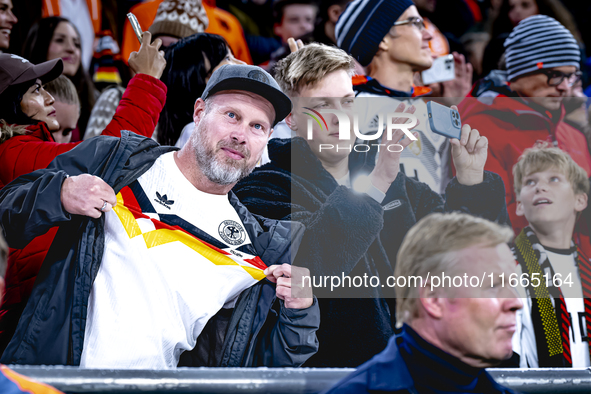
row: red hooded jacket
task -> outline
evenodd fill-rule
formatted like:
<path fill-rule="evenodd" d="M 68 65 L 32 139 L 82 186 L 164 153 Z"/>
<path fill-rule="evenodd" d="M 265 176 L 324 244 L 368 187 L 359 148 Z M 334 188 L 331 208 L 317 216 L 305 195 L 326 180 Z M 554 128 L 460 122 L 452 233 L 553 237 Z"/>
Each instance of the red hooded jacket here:
<path fill-rule="evenodd" d="M 525 149 L 533 146 L 538 141 L 546 141 L 569 153 L 575 162 L 591 176 L 591 156 L 589 152 L 586 139 L 583 133 L 563 121 L 565 111 L 563 106 L 558 115 L 553 118 L 551 113 L 536 110 L 517 97 L 509 97 L 505 94 L 488 91 L 477 98 L 473 96 L 474 91 L 458 105 L 462 122 L 479 131 L 481 135 L 486 136 L 489 142 L 489 150 L 485 169 L 497 173 L 502 177 L 505 184 L 506 201 L 510 219 L 516 234 L 528 224 L 524 216 L 516 216 L 516 199 L 512 169 Z"/>
<path fill-rule="evenodd" d="M 38 272 L 57 231 L 57 227 L 50 230 L 45 234 L 36 238 L 23 249 L 10 249 L 9 262 L 6 274 L 6 287 L 4 299 L 0 309 L 0 353 L 4 351 L 13 334 L 23 309 L 30 295 Z M 166 100 L 167 86 L 159 80 L 144 74 L 137 74 L 129 83 L 113 118 L 101 135 L 120 137 L 121 130 L 129 130 L 148 137 L 152 135 Z M 0 144 L 0 188 L 22 175 L 47 167 L 55 157 L 76 147 L 80 142 L 61 144 L 55 142 L 45 123 L 27 126 L 27 134 L 15 136 Z"/>

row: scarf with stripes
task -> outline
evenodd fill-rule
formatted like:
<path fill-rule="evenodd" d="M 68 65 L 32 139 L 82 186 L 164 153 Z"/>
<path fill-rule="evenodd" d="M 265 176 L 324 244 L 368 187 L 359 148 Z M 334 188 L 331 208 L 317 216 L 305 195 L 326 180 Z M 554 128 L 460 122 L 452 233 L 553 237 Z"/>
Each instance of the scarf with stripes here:
<path fill-rule="evenodd" d="M 535 287 L 531 284 L 535 281 L 530 281 L 530 285 L 527 290 L 532 302 L 532 319 L 535 333 L 538 357 L 540 367 L 572 367 L 569 335 L 571 324 L 561 288 L 556 288 L 557 293 L 552 297 L 548 288 L 541 267 L 549 261 L 545 250 L 530 227 L 525 227 L 515 240 L 514 254 L 523 271 L 531 279 L 533 274 L 542 279 L 539 286 Z M 591 333 L 591 263 L 577 245 L 577 251 L 575 257 L 582 286 L 584 299 L 587 334 Z M 583 339 L 589 341 L 588 337 Z"/>

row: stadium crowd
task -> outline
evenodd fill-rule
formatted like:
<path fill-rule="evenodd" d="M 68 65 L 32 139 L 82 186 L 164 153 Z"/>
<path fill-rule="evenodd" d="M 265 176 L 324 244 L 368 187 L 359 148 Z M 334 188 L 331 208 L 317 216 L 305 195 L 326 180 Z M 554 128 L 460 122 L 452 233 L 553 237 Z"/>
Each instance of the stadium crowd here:
<path fill-rule="evenodd" d="M 587 96 L 591 94 L 591 58 L 585 52 L 591 41 L 591 3 L 566 0 L 29 0 L 0 0 L 0 363 L 119 369 L 166 369 L 180 367 L 349 367 L 358 369 L 328 392 L 512 393 L 495 382 L 484 368 L 591 367 L 591 209 L 588 204 L 591 170 L 591 129 Z M 0 392 L 47 392 L 1 365 Z M 337 278 L 374 277 L 379 285 L 328 287 L 303 278 Z M 479 285 L 434 285 L 444 276 L 483 278 Z M 391 278 L 420 278 L 420 285 L 402 284 L 384 286 Z M 127 13 L 134 13 L 143 31 L 134 30 Z"/>

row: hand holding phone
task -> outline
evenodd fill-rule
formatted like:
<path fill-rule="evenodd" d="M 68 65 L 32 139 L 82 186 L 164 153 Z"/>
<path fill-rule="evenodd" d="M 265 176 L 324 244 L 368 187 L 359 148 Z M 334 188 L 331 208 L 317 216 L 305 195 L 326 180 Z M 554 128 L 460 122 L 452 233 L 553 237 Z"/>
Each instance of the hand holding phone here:
<path fill-rule="evenodd" d="M 131 53 L 128 61 L 131 71 L 135 74 L 141 73 L 146 74 L 158 79 L 160 78 L 166 66 L 166 61 L 164 57 L 164 52 L 160 48 L 162 41 L 158 38 L 151 42 L 151 33 L 147 31 L 143 33 L 142 39 L 142 43 L 139 50 Z"/>
<path fill-rule="evenodd" d="M 456 105 L 449 108 L 431 101 L 427 103 L 429 121 L 432 131 L 436 133 L 450 138 L 451 152 L 453 163 L 456 170 L 456 177 L 459 183 L 466 186 L 478 184 L 482 182 L 484 178 L 484 167 L 486 163 L 488 151 L 488 141 L 485 136 L 481 136 L 478 130 L 472 128 L 467 124 L 462 125 Z"/>
<path fill-rule="evenodd" d="M 451 53 L 447 55 L 441 56 L 435 59 L 431 67 L 421 73 L 423 84 L 425 85 L 452 80 L 455 78 L 455 68 L 454 57 Z"/>
<path fill-rule="evenodd" d="M 136 17 L 133 13 L 132 13 L 131 12 L 127 14 L 127 16 L 133 29 L 140 44 L 142 43 L 142 40 L 143 32 L 139 23 Z"/>

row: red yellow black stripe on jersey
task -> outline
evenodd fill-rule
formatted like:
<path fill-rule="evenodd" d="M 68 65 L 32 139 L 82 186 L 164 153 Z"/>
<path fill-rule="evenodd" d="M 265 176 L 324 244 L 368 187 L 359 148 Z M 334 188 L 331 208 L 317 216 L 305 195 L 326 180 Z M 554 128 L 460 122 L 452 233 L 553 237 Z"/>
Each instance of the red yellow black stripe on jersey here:
<path fill-rule="evenodd" d="M 231 254 L 223 249 L 227 246 L 175 215 L 164 215 L 158 214 L 159 220 L 149 216 L 144 213 L 156 213 L 154 208 L 137 181 L 123 188 L 117 195 L 117 204 L 113 209 L 119 218 L 130 239 L 140 236 L 144 239 L 147 249 L 172 242 L 180 242 L 192 249 L 214 264 L 219 265 L 234 265 L 239 266 L 257 280 L 265 279 L 263 271 L 267 266 L 258 256 L 248 259 L 242 259 L 246 264 L 240 264 L 231 258 Z M 143 232 L 137 221 L 139 219 L 151 220 L 155 228 L 151 231 Z"/>

